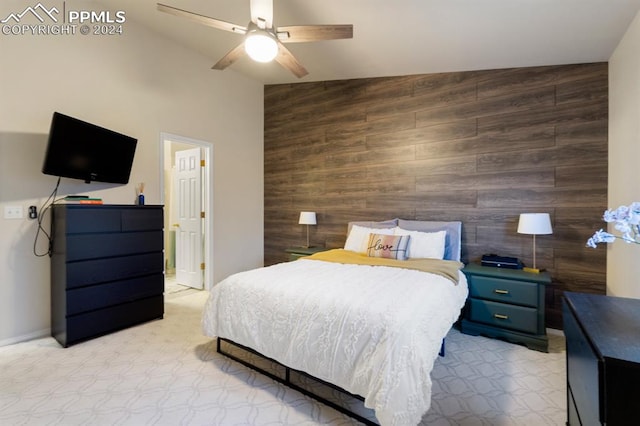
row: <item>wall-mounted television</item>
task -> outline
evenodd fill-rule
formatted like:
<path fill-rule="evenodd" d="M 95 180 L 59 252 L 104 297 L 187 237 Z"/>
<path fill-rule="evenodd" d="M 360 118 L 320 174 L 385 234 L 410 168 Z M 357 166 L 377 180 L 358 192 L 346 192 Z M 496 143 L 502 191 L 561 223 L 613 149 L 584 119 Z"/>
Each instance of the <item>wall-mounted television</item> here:
<path fill-rule="evenodd" d="M 48 141 L 42 172 L 51 175 L 84 180 L 87 184 L 93 181 L 123 184 L 128 183 L 137 143 L 137 139 L 54 111 L 52 119 Z"/>

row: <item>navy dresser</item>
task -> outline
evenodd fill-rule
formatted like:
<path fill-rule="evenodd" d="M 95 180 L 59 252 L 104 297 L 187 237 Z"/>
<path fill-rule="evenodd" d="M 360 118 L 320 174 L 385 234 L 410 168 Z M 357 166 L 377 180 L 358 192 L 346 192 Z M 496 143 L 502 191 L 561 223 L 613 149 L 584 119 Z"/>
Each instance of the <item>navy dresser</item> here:
<path fill-rule="evenodd" d="M 640 400 L 640 300 L 589 294 L 566 292 L 563 304 L 563 326 L 566 339 L 567 369 L 567 424 L 571 426 L 586 425 L 604 425 L 611 426 L 640 424 L 637 405 Z"/>
<path fill-rule="evenodd" d="M 63 347 L 153 319 L 162 318 L 164 313 L 163 236 L 163 206 L 95 205 L 55 204 L 52 211 L 51 304 L 52 335 Z"/>

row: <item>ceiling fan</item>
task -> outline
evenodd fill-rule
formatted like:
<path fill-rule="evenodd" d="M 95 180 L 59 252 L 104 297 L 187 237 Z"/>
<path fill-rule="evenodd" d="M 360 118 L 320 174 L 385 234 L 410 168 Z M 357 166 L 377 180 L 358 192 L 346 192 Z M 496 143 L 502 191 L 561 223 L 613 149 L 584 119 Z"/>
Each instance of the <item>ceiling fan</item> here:
<path fill-rule="evenodd" d="M 306 25 L 273 27 L 273 0 L 250 0 L 251 21 L 245 27 L 217 19 L 158 3 L 157 7 L 159 11 L 186 18 L 204 25 L 245 36 L 244 41 L 229 52 L 211 68 L 223 71 L 246 53 L 253 59 L 262 62 L 268 62 L 274 60 L 300 78 L 309 73 L 304 67 L 283 44 L 324 40 L 345 39 L 353 37 L 353 25 Z"/>

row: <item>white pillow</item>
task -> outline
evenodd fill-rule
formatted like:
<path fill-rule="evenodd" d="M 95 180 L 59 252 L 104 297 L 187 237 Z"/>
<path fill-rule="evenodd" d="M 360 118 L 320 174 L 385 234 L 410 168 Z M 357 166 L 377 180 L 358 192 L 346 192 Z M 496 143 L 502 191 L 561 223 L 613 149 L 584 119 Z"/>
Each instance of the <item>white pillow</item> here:
<path fill-rule="evenodd" d="M 411 237 L 409 242 L 408 255 L 409 258 L 423 258 L 444 259 L 446 231 L 430 232 L 429 233 L 425 232 L 406 230 L 397 226 L 394 230 L 394 235 L 408 235 Z"/>
<path fill-rule="evenodd" d="M 366 253 L 370 234 L 394 235 L 394 228 L 370 228 L 357 225 L 352 225 L 350 232 L 345 243 L 344 249 L 361 253 Z"/>

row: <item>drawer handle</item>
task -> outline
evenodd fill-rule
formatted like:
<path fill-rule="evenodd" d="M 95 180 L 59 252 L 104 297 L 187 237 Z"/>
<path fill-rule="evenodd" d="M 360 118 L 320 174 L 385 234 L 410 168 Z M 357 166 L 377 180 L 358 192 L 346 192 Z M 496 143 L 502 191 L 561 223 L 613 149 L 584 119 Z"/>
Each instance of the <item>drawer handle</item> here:
<path fill-rule="evenodd" d="M 509 317 L 507 315 L 499 314 L 494 314 L 494 317 L 497 319 L 503 320 L 507 320 Z"/>
<path fill-rule="evenodd" d="M 494 292 L 497 294 L 505 295 L 509 294 L 509 291 L 507 290 L 498 289 L 494 289 Z"/>

